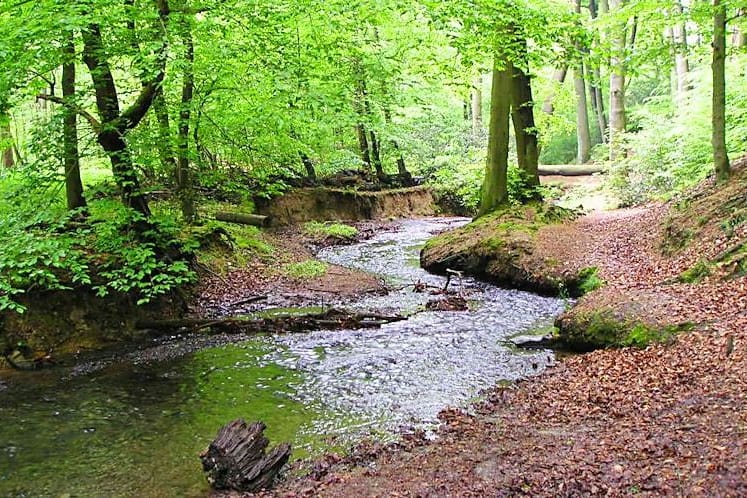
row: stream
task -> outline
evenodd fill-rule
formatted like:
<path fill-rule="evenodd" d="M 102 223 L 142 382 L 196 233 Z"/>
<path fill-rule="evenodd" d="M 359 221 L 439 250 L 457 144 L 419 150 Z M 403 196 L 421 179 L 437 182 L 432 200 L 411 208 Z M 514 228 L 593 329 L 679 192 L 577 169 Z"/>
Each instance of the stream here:
<path fill-rule="evenodd" d="M 330 448 L 344 448 L 363 437 L 390 438 L 395 431 L 435 427 L 437 413 L 446 406 L 468 406 L 486 387 L 539 373 L 555 360 L 551 351 L 518 351 L 508 339 L 549 325 L 565 304 L 562 300 L 494 287 L 468 278 L 453 281 L 450 289 L 460 291 L 470 304 L 470 312 L 419 312 L 432 295 L 412 291 L 414 281 L 442 288 L 444 279 L 419 269 L 418 253 L 424 242 L 436 232 L 465 223 L 465 219 L 435 218 L 394 221 L 394 229 L 354 245 L 326 248 L 317 256 L 322 260 L 375 273 L 396 289 L 385 296 L 369 296 L 345 305 L 349 308 L 414 314 L 407 320 L 360 331 L 325 331 L 256 337 L 188 335 L 160 338 L 141 350 L 124 352 L 78 365 L 28 374 L 21 384 L 13 383 L 0 392 L 0 497 L 112 496 L 133 497 L 205 496 L 208 488 L 197 457 L 224 423 L 239 417 L 266 422 L 271 441 L 292 441 L 295 457 L 312 456 Z"/>

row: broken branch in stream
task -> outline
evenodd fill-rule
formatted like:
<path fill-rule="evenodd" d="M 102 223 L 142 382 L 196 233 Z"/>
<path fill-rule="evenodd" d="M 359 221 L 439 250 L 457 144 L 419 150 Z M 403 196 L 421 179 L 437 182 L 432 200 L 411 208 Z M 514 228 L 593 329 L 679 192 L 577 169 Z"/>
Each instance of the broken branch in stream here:
<path fill-rule="evenodd" d="M 320 329 L 349 329 L 379 327 L 385 324 L 398 321 L 406 320 L 406 317 L 399 315 L 385 315 L 374 313 L 355 313 L 335 308 L 331 308 L 325 312 L 302 315 L 286 315 L 268 318 L 256 318 L 240 316 L 235 316 L 216 319 L 190 318 L 158 320 L 142 320 L 135 323 L 137 329 L 165 330 L 186 328 L 195 331 L 209 328 L 214 331 L 232 333 L 292 332 L 296 332 Z"/>

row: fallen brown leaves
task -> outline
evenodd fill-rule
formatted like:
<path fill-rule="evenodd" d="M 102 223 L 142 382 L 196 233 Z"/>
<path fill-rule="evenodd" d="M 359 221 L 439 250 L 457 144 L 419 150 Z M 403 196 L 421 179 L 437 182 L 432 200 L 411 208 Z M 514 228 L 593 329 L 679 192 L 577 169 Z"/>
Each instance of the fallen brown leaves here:
<path fill-rule="evenodd" d="M 744 277 L 723 280 L 717 274 L 698 284 L 671 283 L 700 258 L 718 256 L 730 242 L 709 226 L 688 248 L 673 257 L 661 256 L 661 226 L 670 206 L 652 205 L 644 208 L 594 214 L 571 224 L 542 229 L 537 250 L 558 259 L 566 268 L 596 266 L 607 283 L 603 299 L 613 300 L 615 295 L 629 293 L 638 313 L 649 313 L 674 323 L 690 321 L 701 325 L 694 331 L 682 334 L 671 344 L 650 346 L 645 349 L 603 350 L 566 359 L 542 377 L 522 382 L 511 388 L 497 388 L 476 406 L 475 417 L 453 410 L 444 413 L 440 439 L 432 444 L 378 454 L 368 466 L 330 468 L 322 480 L 309 479 L 288 484 L 276 493 L 281 496 L 390 496 L 425 497 L 516 496 L 747 496 L 747 283 Z M 703 197 L 714 193 L 705 186 Z"/>

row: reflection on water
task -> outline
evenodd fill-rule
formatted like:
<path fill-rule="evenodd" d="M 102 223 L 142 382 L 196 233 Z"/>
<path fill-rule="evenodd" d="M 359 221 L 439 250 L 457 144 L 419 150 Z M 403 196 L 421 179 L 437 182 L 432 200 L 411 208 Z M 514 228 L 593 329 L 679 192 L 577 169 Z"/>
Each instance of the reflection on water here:
<path fill-rule="evenodd" d="M 87 374 L 56 380 L 47 375 L 30 377 L 23 388 L 16 386 L 0 393 L 0 496 L 204 496 L 207 489 L 197 456 L 224 423 L 236 417 L 265 420 L 271 441 L 292 440 L 300 457 L 335 441 L 339 444 L 371 431 L 376 432 L 432 422 L 440 409 L 449 404 L 465 404 L 490 384 L 537 373 L 553 358 L 549 352 L 515 353 L 505 343 L 505 338 L 551 320 L 562 308 L 561 301 L 514 291 L 507 291 L 465 279 L 462 292 L 472 302 L 472 312 L 422 312 L 405 321 L 389 324 L 378 330 L 333 331 L 255 338 L 239 343 L 204 348 L 204 338 L 180 338 L 167 347 L 162 345 Z M 351 303 L 354 308 L 412 312 L 433 296 L 413 292 L 408 284 L 420 281 L 438 287 L 444 281 L 417 268 L 417 251 L 431 233 L 464 220 L 410 220 L 401 222 L 399 231 L 383 233 L 364 243 L 324 250 L 320 258 L 378 273 L 401 290 Z"/>

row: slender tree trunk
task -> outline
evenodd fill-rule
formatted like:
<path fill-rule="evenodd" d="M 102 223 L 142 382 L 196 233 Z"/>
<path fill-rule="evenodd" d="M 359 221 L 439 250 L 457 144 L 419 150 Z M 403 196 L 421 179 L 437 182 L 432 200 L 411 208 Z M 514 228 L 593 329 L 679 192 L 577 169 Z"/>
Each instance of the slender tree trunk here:
<path fill-rule="evenodd" d="M 740 26 L 736 25 L 732 34 L 732 42 L 733 46 L 738 48 L 742 48 L 747 46 L 747 32 L 743 29 Z M 737 8 L 737 14 L 739 17 L 743 17 L 747 16 L 747 8 L 743 7 Z"/>
<path fill-rule="evenodd" d="M 77 124 L 77 114 L 70 106 L 64 106 L 62 110 L 63 114 L 63 138 L 65 181 L 67 208 L 71 210 L 85 207 L 86 203 L 83 193 L 83 186 L 80 171 Z M 63 100 L 74 103 L 76 87 L 75 47 L 72 31 L 62 48 L 65 58 L 62 69 L 62 79 L 61 83 Z"/>
<path fill-rule="evenodd" d="M 578 67 L 574 70 L 574 85 L 576 96 L 576 104 L 577 110 L 576 114 L 577 130 L 577 162 L 582 165 L 590 160 L 591 139 L 589 125 L 589 119 L 586 92 L 586 86 L 583 74 L 583 67 L 580 62 Z"/>
<path fill-rule="evenodd" d="M 384 171 L 380 153 L 380 142 L 377 136 L 373 130 L 370 133 L 370 139 L 371 159 L 373 164 L 377 179 L 380 181 L 384 181 L 387 176 Z"/>
<path fill-rule="evenodd" d="M 316 172 L 313 163 L 307 154 L 303 152 L 299 152 L 300 157 L 308 178 L 313 182 L 315 182 L 317 178 Z"/>
<path fill-rule="evenodd" d="M 672 37 L 674 45 L 675 55 L 675 66 L 677 78 L 677 93 L 680 98 L 690 87 L 688 80 L 689 68 L 687 38 L 686 27 L 684 21 L 679 21 L 672 27 Z M 675 1 L 675 14 L 680 18 L 683 13 L 683 8 L 681 2 Z"/>
<path fill-rule="evenodd" d="M 610 160 L 614 161 L 622 153 L 622 136 L 626 126 L 625 93 L 626 70 L 625 65 L 626 39 L 626 33 L 624 25 L 613 26 L 612 43 L 612 56 L 610 60 L 610 111 L 609 128 Z M 612 11 L 618 10 L 624 5 L 624 0 L 609 0 L 609 6 Z"/>
<path fill-rule="evenodd" d="M 595 115 L 595 119 L 599 132 L 601 143 L 607 143 L 607 119 L 605 113 L 604 97 L 602 87 L 602 81 L 600 68 L 598 63 L 594 62 L 590 69 L 587 65 L 587 72 L 590 82 L 590 94 L 592 101 L 592 107 Z M 589 8 L 592 19 L 597 19 L 600 12 L 607 13 L 608 8 L 605 0 L 604 5 L 599 5 L 596 0 L 589 0 Z M 592 51 L 598 50 L 599 43 L 595 42 L 592 47 Z"/>
<path fill-rule="evenodd" d="M 513 123 L 516 145 L 518 166 L 525 173 L 528 184 L 535 186 L 539 185 L 538 165 L 539 157 L 538 134 L 534 119 L 534 105 L 530 77 L 520 68 L 513 66 L 512 71 L 512 104 L 511 115 Z"/>
<path fill-rule="evenodd" d="M 185 20 L 183 39 L 185 46 L 185 64 L 183 72 L 182 93 L 179 117 L 177 151 L 178 149 L 177 167 L 175 172 L 178 196 L 180 200 L 183 217 L 188 222 L 194 221 L 195 215 L 194 194 L 190 169 L 189 152 L 189 136 L 191 112 L 194 90 L 194 75 L 193 71 L 194 61 L 194 45 L 190 28 Z"/>
<path fill-rule="evenodd" d="M 728 180 L 730 173 L 730 164 L 727 153 L 726 142 L 725 111 L 726 92 L 725 79 L 726 37 L 726 7 L 721 0 L 713 0 L 714 12 L 714 23 L 712 69 L 713 89 L 712 114 L 712 140 L 714 165 L 717 179 L 720 183 Z"/>
<path fill-rule="evenodd" d="M 480 75 L 472 81 L 471 98 L 471 116 L 473 137 L 479 137 L 482 133 L 482 79 Z"/>
<path fill-rule="evenodd" d="M 0 116 L 0 144 L 5 144 L 1 156 L 1 163 L 4 168 L 12 168 L 15 164 L 15 156 L 14 152 L 15 150 L 12 139 L 12 133 L 10 127 L 10 122 L 7 116 Z"/>
<path fill-rule="evenodd" d="M 158 124 L 158 147 L 159 157 L 162 167 L 167 171 L 176 171 L 177 168 L 174 154 L 169 113 L 166 99 L 162 88 L 160 88 L 154 98 L 153 105 Z"/>
<path fill-rule="evenodd" d="M 508 201 L 507 182 L 507 169 L 509 142 L 509 120 L 511 103 L 512 71 L 511 62 L 496 56 L 492 73 L 491 105 L 490 112 L 488 150 L 485 175 L 482 186 L 479 216 L 486 214 Z"/>
<path fill-rule="evenodd" d="M 370 172 L 371 164 L 372 164 L 370 151 L 369 144 L 365 127 L 361 122 L 356 126 L 356 130 L 358 138 L 360 154 L 361 159 L 366 170 Z"/>
<path fill-rule="evenodd" d="M 545 114 L 552 115 L 554 112 L 554 107 L 553 103 L 556 93 L 555 87 L 553 88 L 548 95 L 543 103 L 542 110 Z M 562 85 L 565 80 L 567 73 L 567 66 L 556 69 L 553 74 L 552 81 L 555 83 L 553 84 L 558 86 Z"/>

